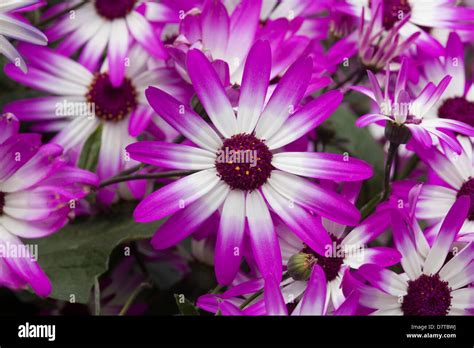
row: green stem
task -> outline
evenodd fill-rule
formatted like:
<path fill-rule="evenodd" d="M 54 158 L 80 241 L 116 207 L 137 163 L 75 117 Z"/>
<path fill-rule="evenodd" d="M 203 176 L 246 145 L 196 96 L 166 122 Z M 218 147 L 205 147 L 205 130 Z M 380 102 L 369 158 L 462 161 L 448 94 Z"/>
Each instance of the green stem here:
<path fill-rule="evenodd" d="M 100 316 L 101 312 L 101 301 L 100 284 L 97 276 L 94 281 L 94 308 L 95 314 L 96 316 Z"/>
<path fill-rule="evenodd" d="M 398 151 L 399 144 L 398 144 L 391 142 L 390 143 L 387 158 L 385 166 L 384 189 L 382 197 L 382 201 L 386 200 L 389 196 L 390 192 L 391 172 L 392 167 L 393 163 Z"/>
<path fill-rule="evenodd" d="M 106 180 L 99 184 L 99 188 L 101 188 L 117 183 L 128 181 L 147 179 L 151 179 L 168 178 L 172 177 L 183 176 L 194 173 L 196 171 L 186 170 L 177 170 L 173 171 L 166 172 L 150 173 L 131 175 L 119 175 Z"/>
<path fill-rule="evenodd" d="M 143 289 L 147 289 L 152 287 L 150 283 L 146 282 L 144 282 L 139 285 L 132 293 L 119 313 L 119 316 L 124 316 L 128 311 L 130 307 L 141 292 Z"/>

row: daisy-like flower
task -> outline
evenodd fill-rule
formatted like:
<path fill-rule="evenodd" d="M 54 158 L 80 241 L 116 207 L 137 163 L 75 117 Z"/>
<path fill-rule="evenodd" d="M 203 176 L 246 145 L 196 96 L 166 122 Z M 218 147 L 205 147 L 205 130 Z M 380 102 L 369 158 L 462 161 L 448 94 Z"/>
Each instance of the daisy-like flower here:
<path fill-rule="evenodd" d="M 411 19 L 398 30 L 402 37 L 409 37 L 416 33 L 420 33 L 416 41 L 417 46 L 421 48 L 426 52 L 434 56 L 443 55 L 444 50 L 440 43 L 422 28 L 445 28 L 450 30 L 473 28 L 474 14 L 474 9 L 458 6 L 454 0 L 441 1 L 419 0 L 333 0 L 333 7 L 339 10 L 356 17 L 360 17 L 363 9 L 368 17 L 378 6 L 382 6 L 383 20 L 383 26 L 387 31 L 394 27 L 398 21 L 409 15 Z"/>
<path fill-rule="evenodd" d="M 4 55 L 25 73 L 27 72 L 27 67 L 23 59 L 17 50 L 6 38 L 7 37 L 26 42 L 38 45 L 46 45 L 48 41 L 45 35 L 40 31 L 34 27 L 14 17 L 13 14 L 27 9 L 41 2 L 38 0 L 7 0 L 0 3 L 0 53 Z"/>
<path fill-rule="evenodd" d="M 325 273 L 321 266 L 315 264 L 308 282 L 293 282 L 285 279 L 280 283 L 270 276 L 265 279 L 253 279 L 240 282 L 219 295 L 207 294 L 200 297 L 197 302 L 198 307 L 209 312 L 233 316 L 244 315 L 248 316 L 275 315 L 354 315 L 358 307 L 358 293 L 353 290 L 336 310 L 329 312 L 327 304 L 327 291 Z M 295 293 L 299 294 L 296 299 Z"/>
<path fill-rule="evenodd" d="M 420 253 L 419 245 L 415 240 L 413 232 L 404 219 L 396 210 L 392 212 L 393 238 L 397 248 L 402 255 L 401 264 L 405 273 L 399 274 L 374 264 L 363 265 L 358 272 L 371 285 L 359 284 L 360 304 L 369 308 L 375 309 L 374 315 L 402 315 L 429 316 L 452 315 L 470 315 L 469 310 L 474 308 L 474 288 L 466 287 L 474 281 L 474 244 L 470 243 L 460 250 L 452 249 L 452 245 L 470 209 L 470 199 L 466 196 L 460 196 L 446 216 L 437 237 L 425 256 Z M 454 256 L 450 258 L 450 250 Z"/>
<path fill-rule="evenodd" d="M 131 58 L 129 54 L 131 44 L 135 42 L 145 49 L 148 54 L 158 59 L 167 59 L 167 54 L 160 39 L 155 32 L 151 22 L 146 19 L 138 8 L 147 1 L 141 0 L 93 0 L 76 9 L 72 14 L 68 13 L 44 31 L 51 42 L 62 40 L 57 48 L 58 52 L 69 56 L 81 49 L 79 62 L 92 71 L 96 70 L 105 52 L 107 53 L 107 59 L 110 67 L 109 76 L 112 86 L 118 88 L 123 84 L 126 74 L 127 58 Z M 68 0 L 50 9 L 49 13 L 55 13 L 60 9 L 71 8 L 78 4 L 80 0 Z M 174 21 L 176 16 L 173 12 L 164 12 L 170 14 L 170 21 Z"/>
<path fill-rule="evenodd" d="M 458 236 L 458 240 L 463 241 L 474 241 L 474 173 L 473 150 L 472 141 L 466 137 L 457 137 L 463 149 L 460 155 L 452 154 L 444 154 L 439 151 L 434 149 L 430 151 L 417 150 L 417 152 L 422 159 L 430 168 L 430 172 L 436 174 L 428 176 L 428 182 L 422 187 L 416 207 L 416 217 L 427 221 L 432 229 L 432 234 L 436 234 L 440 230 L 440 226 L 444 218 L 459 196 L 466 195 L 471 197 L 471 207 L 462 227 L 459 232 Z"/>
<path fill-rule="evenodd" d="M 68 165 L 62 157 L 62 148 L 54 143 L 41 146 L 41 140 L 39 134 L 18 134 L 19 124 L 18 120 L 11 114 L 6 114 L 0 117 L 0 284 L 15 289 L 23 288 L 29 285 L 39 296 L 47 296 L 51 290 L 51 285 L 47 277 L 36 262 L 33 251 L 28 245 L 24 245 L 22 239 L 40 238 L 50 235 L 65 225 L 68 221 L 76 202 L 86 196 L 90 192 L 89 187 L 97 185 L 98 181 L 95 174 Z"/>
<path fill-rule="evenodd" d="M 444 150 L 450 149 L 457 153 L 461 153 L 461 147 L 454 137 L 447 132 L 454 132 L 474 137 L 474 128 L 460 121 L 449 119 L 433 118 L 428 116 L 433 106 L 439 101 L 452 79 L 451 75 L 447 75 L 436 85 L 431 82 L 426 85 L 416 98 L 407 91 L 408 60 L 404 59 L 398 72 L 396 82 L 392 92 L 390 85 L 390 69 L 386 68 L 386 75 L 383 92 L 376 77 L 371 71 L 367 71 L 371 85 L 372 90 L 361 86 L 354 86 L 350 88 L 365 94 L 378 104 L 379 112 L 363 115 L 356 122 L 357 127 L 363 127 L 374 123 L 385 126 L 385 132 L 387 139 L 394 143 L 405 144 L 412 135 L 414 140 L 426 148 L 440 144 Z"/>
<path fill-rule="evenodd" d="M 22 54 L 30 60 L 31 69 L 27 74 L 23 74 L 14 65 L 7 65 L 4 70 L 10 78 L 31 87 L 54 95 L 12 102 L 4 107 L 5 111 L 13 113 L 23 121 L 37 122 L 36 129 L 47 132 L 59 132 L 52 141 L 60 145 L 73 156 L 79 154 L 84 142 L 101 126 L 101 144 L 97 167 L 97 172 L 101 181 L 137 164 L 128 159 L 125 149 L 127 145 L 136 141 L 136 137 L 148 127 L 153 125 L 157 117 L 146 102 L 144 91 L 148 86 L 157 86 L 171 93 L 184 102 L 190 99 L 190 89 L 174 70 L 165 68 L 147 69 L 147 54 L 137 45 L 129 52 L 130 64 L 127 68 L 125 77 L 121 85 L 114 87 L 109 80 L 110 67 L 105 64 L 100 72 L 92 73 L 82 65 L 49 49 L 29 45 L 20 47 Z M 112 201 L 116 195 L 116 185 L 99 191 L 99 198 L 105 203 Z M 145 183 L 131 182 L 126 184 L 136 198 L 144 195 Z"/>
<path fill-rule="evenodd" d="M 428 59 L 422 59 L 422 72 L 419 84 L 412 86 L 413 90 L 418 85 L 431 82 L 437 84 L 447 75 L 452 76 L 452 80 L 437 103 L 433 105 L 432 110 L 427 116 L 437 117 L 456 120 L 474 126 L 474 84 L 466 79 L 466 75 L 464 57 L 464 46 L 457 33 L 453 32 L 449 36 L 446 47 L 446 54 L 445 56 Z"/>
<path fill-rule="evenodd" d="M 239 269 L 242 256 L 241 250 L 247 221 L 254 258 L 262 274 L 273 273 L 277 279 L 281 276 L 281 254 L 268 206 L 308 245 L 320 250 L 320 240 L 326 240 L 328 234 L 310 218 L 309 210 L 335 221 L 352 225 L 356 224 L 360 217 L 358 210 L 342 196 L 304 179 L 299 176 L 337 181 L 359 181 L 372 176 L 372 168 L 363 161 L 334 154 L 275 151 L 304 135 L 325 120 L 340 104 L 343 95 L 337 90 L 322 95 L 300 108 L 299 104 L 309 84 L 312 64 L 310 58 L 299 60 L 291 66 L 282 78 L 266 105 L 265 101 L 271 68 L 271 54 L 268 42 L 259 41 L 252 48 L 246 61 L 238 109 L 236 116 L 215 70 L 201 51 L 192 49 L 188 54 L 187 69 L 197 94 L 215 129 L 190 109 L 166 93 L 156 88 L 149 88 L 146 92 L 148 100 L 157 113 L 198 147 L 158 142 L 141 142 L 128 146 L 127 150 L 133 159 L 161 167 L 199 171 L 158 190 L 143 200 L 133 214 L 137 222 L 149 222 L 173 215 L 158 229 L 151 242 L 159 250 L 177 243 L 194 232 L 211 214 L 222 206 L 222 210 L 216 248 L 215 264 L 218 283 L 229 284 Z"/>
<path fill-rule="evenodd" d="M 244 62 L 255 39 L 259 24 L 259 17 L 262 4 L 262 0 L 242 0 L 230 15 L 224 5 L 219 1 L 206 1 L 202 10 L 194 9 L 187 13 L 180 23 L 179 34 L 172 46 L 168 46 L 168 51 L 174 60 L 178 71 L 182 74 L 185 79 L 190 80 L 186 71 L 186 55 L 189 50 L 194 48 L 202 50 L 214 61 L 222 61 L 228 64 L 231 82 L 241 83 Z"/>

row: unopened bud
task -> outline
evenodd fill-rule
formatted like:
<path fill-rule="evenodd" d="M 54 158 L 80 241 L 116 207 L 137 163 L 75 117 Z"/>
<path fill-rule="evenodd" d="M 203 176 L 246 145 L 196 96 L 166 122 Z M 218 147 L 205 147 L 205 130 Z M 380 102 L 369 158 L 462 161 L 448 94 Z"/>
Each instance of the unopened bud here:
<path fill-rule="evenodd" d="M 287 265 L 288 274 L 295 280 L 305 280 L 309 279 L 311 272 L 313 262 L 312 261 L 312 256 L 308 254 L 302 253 L 297 253 L 290 258 Z"/>

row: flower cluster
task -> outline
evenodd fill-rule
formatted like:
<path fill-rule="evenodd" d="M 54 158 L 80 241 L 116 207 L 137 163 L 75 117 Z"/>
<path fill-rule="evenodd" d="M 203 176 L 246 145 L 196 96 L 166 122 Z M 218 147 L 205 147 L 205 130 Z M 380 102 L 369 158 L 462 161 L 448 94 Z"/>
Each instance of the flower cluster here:
<path fill-rule="evenodd" d="M 193 296 L 194 309 L 222 315 L 464 315 L 474 313 L 474 89 L 472 79 L 474 7 L 454 1 L 383 0 L 176 0 L 71 0 L 59 2 L 16 0 L 0 4 L 0 51 L 7 59 L 2 70 L 9 86 L 16 86 L 27 96 L 0 98 L 0 147 L 0 285 L 15 289 L 32 288 L 39 296 L 49 296 L 54 287 L 23 239 L 37 239 L 58 232 L 78 214 L 90 220 L 109 214 L 118 206 L 134 202 L 133 225 L 143 230 L 148 223 L 159 222 L 151 238 L 133 249 L 137 260 L 125 259 L 112 266 L 102 280 L 106 290 L 103 300 L 111 314 L 119 312 L 121 297 L 134 299 L 143 279 L 150 279 L 149 266 L 167 259 L 183 278 L 192 275 L 189 260 L 211 266 L 216 288 Z M 142 274 L 130 273 L 136 262 Z"/>

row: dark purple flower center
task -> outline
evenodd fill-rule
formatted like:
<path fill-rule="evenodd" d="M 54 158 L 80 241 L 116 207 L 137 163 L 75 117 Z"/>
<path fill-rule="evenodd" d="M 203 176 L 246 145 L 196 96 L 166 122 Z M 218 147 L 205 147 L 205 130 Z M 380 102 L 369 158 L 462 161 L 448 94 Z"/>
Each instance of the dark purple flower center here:
<path fill-rule="evenodd" d="M 386 30 L 390 30 L 395 24 L 395 23 L 404 18 L 405 15 L 409 14 L 411 10 L 411 6 L 409 5 L 408 0 L 383 0 L 383 25 Z M 371 0 L 369 2 L 369 6 L 373 5 Z"/>
<path fill-rule="evenodd" d="M 3 209 L 5 205 L 5 193 L 1 192 L 0 193 L 0 217 L 3 213 Z"/>
<path fill-rule="evenodd" d="M 107 19 L 112 20 L 118 18 L 123 18 L 132 11 L 135 5 L 136 0 L 95 0 L 95 6 L 98 14 Z"/>
<path fill-rule="evenodd" d="M 447 315 L 448 312 L 451 305 L 451 290 L 447 282 L 441 280 L 438 274 L 430 276 L 422 274 L 418 279 L 412 281 L 408 281 L 407 295 L 404 296 L 402 306 L 403 314 L 409 316 L 436 316 Z"/>
<path fill-rule="evenodd" d="M 451 119 L 463 122 L 469 125 L 474 126 L 474 103 L 467 100 L 463 97 L 454 97 L 446 100 L 441 106 L 438 111 L 438 117 L 443 118 Z"/>
<path fill-rule="evenodd" d="M 471 200 L 469 213 L 468 215 L 468 219 L 472 221 L 474 220 L 474 179 L 472 178 L 471 178 L 463 184 L 459 190 L 457 196 L 458 197 L 465 195 L 470 197 Z"/>
<path fill-rule="evenodd" d="M 331 239 L 333 240 L 333 251 L 332 255 L 327 256 L 323 256 L 313 251 L 310 247 L 306 246 L 304 248 L 301 252 L 311 255 L 314 258 L 313 263 L 317 263 L 323 270 L 325 274 L 327 282 L 334 280 L 337 276 L 344 261 L 344 257 L 336 254 L 341 248 L 340 244 L 341 240 L 337 239 L 335 236 L 331 235 Z"/>
<path fill-rule="evenodd" d="M 238 134 L 224 140 L 222 148 L 217 153 L 217 158 L 215 164 L 219 177 L 233 189 L 238 189 L 246 191 L 251 191 L 260 188 L 269 178 L 273 169 L 272 162 L 273 155 L 266 145 L 252 134 Z"/>
<path fill-rule="evenodd" d="M 106 121 L 119 121 L 126 117 L 137 105 L 137 94 L 135 88 L 129 79 L 125 78 L 121 86 L 117 87 L 112 86 L 109 76 L 106 72 L 101 74 L 96 74 L 92 83 L 86 96 L 89 103 L 93 103 L 95 110 L 95 115 L 100 118 Z"/>

